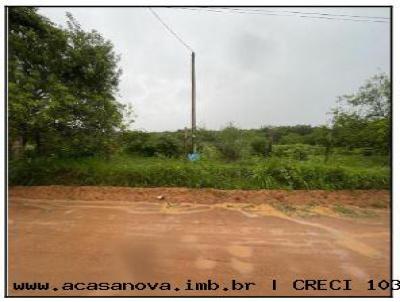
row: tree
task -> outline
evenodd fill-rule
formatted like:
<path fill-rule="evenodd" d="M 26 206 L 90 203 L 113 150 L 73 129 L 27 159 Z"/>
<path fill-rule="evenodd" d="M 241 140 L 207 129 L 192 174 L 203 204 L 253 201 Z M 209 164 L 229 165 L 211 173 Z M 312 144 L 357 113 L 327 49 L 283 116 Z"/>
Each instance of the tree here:
<path fill-rule="evenodd" d="M 266 157 L 268 152 L 268 142 L 266 139 L 262 138 L 258 138 L 251 141 L 251 145 L 252 153 L 255 155 Z"/>
<path fill-rule="evenodd" d="M 391 99 L 391 85 L 390 80 L 386 74 L 378 74 L 369 79 L 355 94 L 345 95 L 338 98 L 338 105 L 333 111 L 333 121 L 332 134 L 335 145 L 344 146 L 351 148 L 372 148 L 375 152 L 388 153 L 390 146 Z"/>
<path fill-rule="evenodd" d="M 85 32 L 72 16 L 68 14 L 68 29 L 58 28 L 47 19 L 37 13 L 36 8 L 12 7 L 9 11 L 9 124 L 11 141 L 22 137 L 23 146 L 28 142 L 34 145 L 37 155 L 79 156 L 99 153 L 110 154 L 116 147 L 114 139 L 123 126 L 123 116 L 124 108 L 115 98 L 121 72 L 117 65 L 119 58 L 114 52 L 112 43 L 105 40 L 97 31 Z"/>
<path fill-rule="evenodd" d="M 290 133 L 286 135 L 285 135 L 280 138 L 280 143 L 283 144 L 300 144 L 304 143 L 304 137 L 301 135 L 297 133 Z"/>
<path fill-rule="evenodd" d="M 220 153 L 223 159 L 230 161 L 234 161 L 239 159 L 242 157 L 245 150 L 245 142 L 243 139 L 243 132 L 235 127 L 233 123 L 229 123 L 226 127 L 219 132 L 217 139 L 215 143 L 215 146 Z"/>
<path fill-rule="evenodd" d="M 391 85 L 389 77 L 383 73 L 382 74 L 374 75 L 371 79 L 367 80 L 365 84 L 361 86 L 357 93 L 350 95 L 345 95 L 339 98 L 339 102 L 343 101 L 346 103 L 339 108 L 342 113 L 346 111 L 346 105 L 350 106 L 348 111 L 357 115 L 357 116 L 366 120 L 373 120 L 385 118 L 389 118 L 391 113 L 390 111 L 391 107 Z"/>
<path fill-rule="evenodd" d="M 50 106 L 49 101 L 50 90 L 56 90 L 64 88 L 57 84 L 56 71 L 59 67 L 58 63 L 61 61 L 67 45 L 66 37 L 64 32 L 54 27 L 48 20 L 37 14 L 35 8 L 13 7 L 9 9 L 9 33 L 8 37 L 9 45 L 9 56 L 8 64 L 9 72 L 8 76 L 9 80 L 9 88 L 8 92 L 9 102 L 9 113 L 10 141 L 18 137 L 22 138 L 23 147 L 30 140 L 39 140 L 40 133 L 46 126 L 49 119 L 48 110 Z M 38 150 L 40 147 L 40 143 L 38 143 Z"/>

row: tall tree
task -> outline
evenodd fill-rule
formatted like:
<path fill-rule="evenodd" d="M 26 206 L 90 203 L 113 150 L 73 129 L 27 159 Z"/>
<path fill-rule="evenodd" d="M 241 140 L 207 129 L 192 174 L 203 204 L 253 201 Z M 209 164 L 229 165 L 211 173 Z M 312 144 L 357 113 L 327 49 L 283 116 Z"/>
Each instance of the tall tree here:
<path fill-rule="evenodd" d="M 35 146 L 36 152 L 40 155 L 54 154 L 59 155 L 85 155 L 99 153 L 111 153 L 113 146 L 113 138 L 122 125 L 124 107 L 115 100 L 121 71 L 118 67 L 118 57 L 114 52 L 112 43 L 105 40 L 97 31 L 85 32 L 69 13 L 68 17 L 68 29 L 59 28 L 42 16 L 34 8 L 14 7 L 9 9 L 9 122 L 11 140 L 21 137 L 24 145 L 29 142 Z"/>
<path fill-rule="evenodd" d="M 351 148 L 358 147 L 364 147 L 373 149 L 378 152 L 388 152 L 390 145 L 391 98 L 391 83 L 389 77 L 385 74 L 377 74 L 370 79 L 354 94 L 341 96 L 338 100 L 338 105 L 333 111 L 333 137 L 337 145 L 347 146 Z"/>

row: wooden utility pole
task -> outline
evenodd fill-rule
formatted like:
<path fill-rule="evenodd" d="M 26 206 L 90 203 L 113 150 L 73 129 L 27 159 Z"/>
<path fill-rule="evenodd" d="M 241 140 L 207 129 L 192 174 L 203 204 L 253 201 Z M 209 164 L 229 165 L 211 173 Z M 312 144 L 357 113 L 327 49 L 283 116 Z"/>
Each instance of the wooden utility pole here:
<path fill-rule="evenodd" d="M 195 54 L 193 51 L 191 56 L 192 60 L 192 121 L 191 119 L 192 125 L 192 129 L 191 133 L 192 139 L 191 141 L 192 145 L 192 153 L 196 153 L 197 150 L 196 145 L 196 92 L 195 73 Z"/>
<path fill-rule="evenodd" d="M 196 146 L 196 95 L 195 72 L 195 54 L 191 47 L 175 32 L 170 28 L 152 8 L 153 7 L 149 7 L 150 11 L 153 15 L 166 29 L 169 32 L 187 49 L 191 51 L 192 75 L 192 118 L 191 123 L 192 121 L 191 146 L 191 150 L 192 154 L 196 153 L 197 149 Z"/>
<path fill-rule="evenodd" d="M 268 129 L 267 130 L 267 146 L 266 155 L 267 157 L 271 155 L 272 150 L 274 141 L 273 139 L 274 137 L 273 133 L 273 129 L 272 127 Z"/>
<path fill-rule="evenodd" d="M 188 151 L 188 130 L 186 126 L 184 129 L 184 149 L 185 155 Z"/>

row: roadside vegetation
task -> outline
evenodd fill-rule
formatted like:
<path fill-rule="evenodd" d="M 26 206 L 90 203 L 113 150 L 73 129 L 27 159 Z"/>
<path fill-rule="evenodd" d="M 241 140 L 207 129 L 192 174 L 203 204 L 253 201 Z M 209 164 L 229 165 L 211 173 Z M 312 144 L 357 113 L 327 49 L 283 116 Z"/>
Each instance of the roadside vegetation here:
<path fill-rule="evenodd" d="M 196 133 L 200 160 L 192 162 L 187 159 L 191 144 L 189 132 L 183 129 L 177 131 L 152 133 L 131 130 L 134 126 L 131 109 L 121 105 L 117 98 L 119 78 L 122 72 L 118 66 L 118 55 L 114 52 L 112 42 L 105 40 L 97 31 L 85 32 L 70 14 L 67 28 L 59 28 L 43 17 L 34 8 L 10 7 L 9 12 L 9 88 L 8 92 L 9 128 L 9 185 L 99 185 L 151 187 L 155 186 L 204 187 L 231 189 L 239 188 L 244 189 L 390 189 L 391 89 L 390 80 L 386 74 L 378 74 L 366 80 L 358 90 L 348 95 L 338 97 L 337 105 L 330 113 L 330 119 L 326 125 L 262 126 L 258 129 L 240 129 L 232 123 L 220 130 L 199 129 Z"/>

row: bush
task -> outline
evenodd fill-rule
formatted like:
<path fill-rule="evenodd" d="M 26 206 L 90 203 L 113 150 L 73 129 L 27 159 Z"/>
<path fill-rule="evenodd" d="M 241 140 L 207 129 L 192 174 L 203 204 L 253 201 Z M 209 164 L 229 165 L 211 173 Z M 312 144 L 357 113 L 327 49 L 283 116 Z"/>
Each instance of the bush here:
<path fill-rule="evenodd" d="M 123 138 L 123 142 L 126 146 L 125 150 L 128 154 L 139 155 L 148 157 L 155 156 L 178 157 L 184 154 L 182 143 L 176 138 L 169 134 L 153 134 L 142 132 L 129 132 L 124 134 Z"/>
<path fill-rule="evenodd" d="M 171 136 L 167 136 L 163 135 L 164 136 L 159 137 L 155 144 L 156 152 L 156 154 L 168 157 L 179 157 L 179 156 L 184 154 L 183 147 L 181 143 L 175 138 Z"/>
<path fill-rule="evenodd" d="M 290 133 L 286 135 L 281 137 L 279 141 L 280 144 L 300 144 L 304 143 L 304 138 L 302 135 L 295 133 Z"/>
<path fill-rule="evenodd" d="M 280 157 L 293 159 L 303 161 L 303 160 L 307 160 L 310 155 L 323 155 L 324 153 L 325 148 L 321 146 L 316 146 L 301 144 L 294 144 L 292 145 L 274 145 L 272 150 L 272 154 L 275 156 Z"/>
<path fill-rule="evenodd" d="M 243 132 L 231 124 L 230 124 L 222 130 L 220 132 L 215 143 L 215 146 L 221 154 L 221 158 L 228 161 L 234 161 L 238 160 L 244 156 L 245 149 L 245 143 L 242 137 Z"/>
<path fill-rule="evenodd" d="M 122 140 L 125 147 L 125 151 L 130 154 L 135 154 L 139 155 L 150 156 L 154 155 L 155 151 L 150 150 L 146 150 L 145 146 L 148 141 L 150 137 L 150 134 L 145 132 L 135 131 L 131 131 L 133 132 L 127 132 L 123 134 Z"/>
<path fill-rule="evenodd" d="M 259 138 L 254 140 L 251 143 L 251 147 L 252 153 L 253 155 L 264 156 L 264 157 L 269 155 L 271 147 L 270 142 L 265 139 Z"/>
<path fill-rule="evenodd" d="M 220 155 L 218 150 L 214 145 L 210 144 L 203 144 L 199 146 L 199 152 L 201 153 L 201 157 L 206 159 L 209 160 L 216 160 L 218 159 Z"/>

